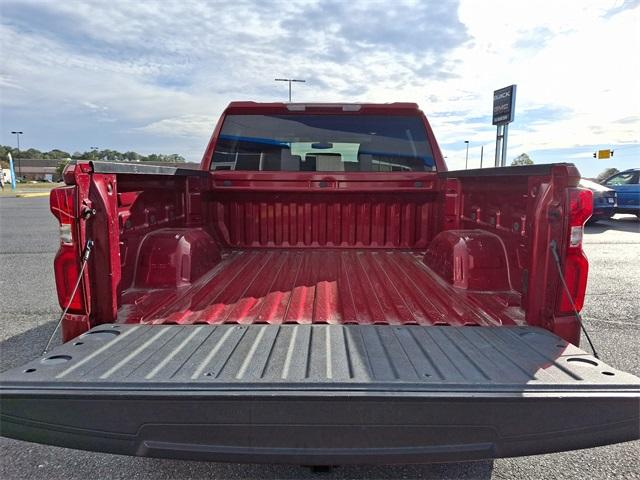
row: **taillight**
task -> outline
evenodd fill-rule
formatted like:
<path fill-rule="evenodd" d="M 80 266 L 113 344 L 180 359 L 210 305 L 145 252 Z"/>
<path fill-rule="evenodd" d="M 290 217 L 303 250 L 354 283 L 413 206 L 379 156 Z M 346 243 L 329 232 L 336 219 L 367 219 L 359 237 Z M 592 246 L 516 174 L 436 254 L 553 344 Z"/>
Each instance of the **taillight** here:
<path fill-rule="evenodd" d="M 569 221 L 571 227 L 578 227 L 582 228 L 587 220 L 591 217 L 593 208 L 593 194 L 591 190 L 578 188 L 569 188 Z"/>
<path fill-rule="evenodd" d="M 52 189 L 50 196 L 50 208 L 54 216 L 58 219 L 60 227 L 60 246 L 54 261 L 54 270 L 59 303 L 63 309 L 69 305 L 69 313 L 85 313 L 83 289 L 79 288 L 73 298 L 69 301 L 80 271 L 80 251 L 78 247 L 77 230 L 77 208 L 76 203 L 77 189 L 74 185 Z"/>
<path fill-rule="evenodd" d="M 584 225 L 593 213 L 593 195 L 590 190 L 577 188 L 570 188 L 568 197 L 569 231 L 566 250 L 564 272 L 564 277 L 575 306 L 578 311 L 582 310 L 586 290 L 588 270 L 588 261 L 582 248 Z M 560 314 L 569 314 L 573 312 L 571 303 L 563 289 L 558 310 Z"/>

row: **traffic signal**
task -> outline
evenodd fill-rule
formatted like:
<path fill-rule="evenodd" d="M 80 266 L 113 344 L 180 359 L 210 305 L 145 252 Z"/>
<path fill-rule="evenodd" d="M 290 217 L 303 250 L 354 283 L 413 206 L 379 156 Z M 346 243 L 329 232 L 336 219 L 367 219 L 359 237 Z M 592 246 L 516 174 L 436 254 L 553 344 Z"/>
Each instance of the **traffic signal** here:
<path fill-rule="evenodd" d="M 611 158 L 614 154 L 614 150 L 600 150 L 598 151 L 593 153 L 593 158 L 604 159 Z"/>

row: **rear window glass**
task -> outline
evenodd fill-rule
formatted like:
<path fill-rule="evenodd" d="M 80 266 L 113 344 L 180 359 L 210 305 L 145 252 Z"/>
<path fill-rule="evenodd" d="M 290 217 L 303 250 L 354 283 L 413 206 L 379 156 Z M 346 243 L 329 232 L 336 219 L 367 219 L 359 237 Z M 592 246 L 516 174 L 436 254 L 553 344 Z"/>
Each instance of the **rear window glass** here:
<path fill-rule="evenodd" d="M 230 115 L 225 118 L 213 156 L 211 169 L 217 170 L 274 171 L 388 172 L 429 171 L 435 170 L 433 156 L 426 137 L 426 130 L 420 117 L 414 116 L 350 115 L 296 115 Z"/>

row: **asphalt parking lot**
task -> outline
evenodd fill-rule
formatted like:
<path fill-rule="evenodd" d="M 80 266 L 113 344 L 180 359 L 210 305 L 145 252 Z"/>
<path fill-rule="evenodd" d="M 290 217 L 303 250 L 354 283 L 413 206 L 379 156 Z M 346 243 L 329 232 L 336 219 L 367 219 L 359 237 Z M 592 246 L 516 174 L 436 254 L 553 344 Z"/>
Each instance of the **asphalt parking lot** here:
<path fill-rule="evenodd" d="M 529 479 L 552 478 L 640 478 L 640 441 L 573 452 L 486 462 L 416 466 L 360 467 L 341 467 L 325 473 L 315 473 L 303 467 L 291 466 L 222 464 L 135 458 L 78 451 L 0 438 L 0 477 L 7 479 L 29 478 L 60 479 L 155 479 L 300 478 L 402 478 L 407 479 L 448 478 L 516 478 Z M 58 241 L 57 224 L 49 212 L 47 198 L 20 199 L 4 197 L 0 202 L 0 371 L 19 365 L 39 355 L 55 325 L 59 310 L 56 297 L 52 264 Z M 640 222 L 633 216 L 618 216 L 612 220 L 586 227 L 585 245 L 591 267 L 587 298 L 583 312 L 586 324 L 602 359 L 614 367 L 640 376 L 640 302 L 638 292 L 640 278 Z"/>

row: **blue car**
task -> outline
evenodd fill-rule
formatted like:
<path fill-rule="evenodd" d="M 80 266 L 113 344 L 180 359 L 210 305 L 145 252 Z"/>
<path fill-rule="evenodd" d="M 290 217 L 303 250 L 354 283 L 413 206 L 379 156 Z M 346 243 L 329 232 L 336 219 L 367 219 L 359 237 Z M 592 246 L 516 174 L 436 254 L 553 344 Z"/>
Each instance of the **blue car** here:
<path fill-rule="evenodd" d="M 617 194 L 617 206 L 614 213 L 623 213 L 634 214 L 640 218 L 640 185 L 639 181 L 640 173 L 640 168 L 635 168 L 620 172 L 606 179 L 602 184 L 605 186 L 615 190 Z"/>
<path fill-rule="evenodd" d="M 587 223 L 593 223 L 599 220 L 605 220 L 610 218 L 614 215 L 616 206 L 616 192 L 612 189 L 599 184 L 593 181 L 584 178 L 579 181 L 579 186 L 591 190 L 593 193 L 593 213 Z"/>

